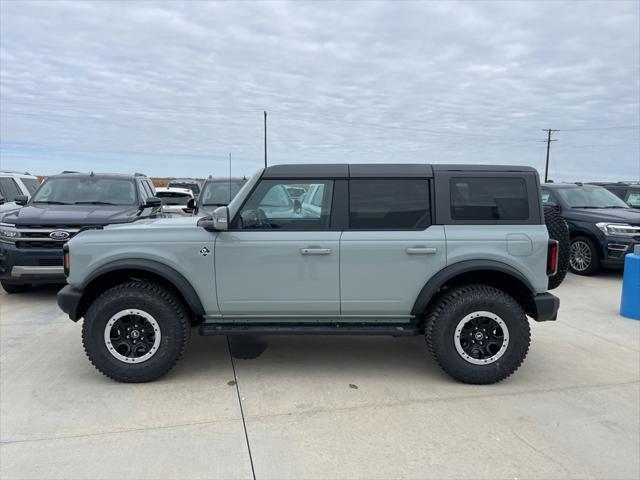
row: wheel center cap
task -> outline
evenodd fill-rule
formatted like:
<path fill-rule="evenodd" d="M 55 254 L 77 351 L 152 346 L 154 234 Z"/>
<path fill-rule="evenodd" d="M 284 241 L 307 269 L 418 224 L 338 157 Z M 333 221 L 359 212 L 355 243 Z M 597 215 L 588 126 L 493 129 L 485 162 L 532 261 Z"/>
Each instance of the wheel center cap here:
<path fill-rule="evenodd" d="M 131 330 L 130 336 L 135 339 L 137 339 L 140 335 L 140 334 L 137 330 L 133 330 L 132 332 Z"/>
<path fill-rule="evenodd" d="M 484 337 L 483 333 L 481 332 L 476 332 L 475 335 L 476 340 L 482 340 Z"/>

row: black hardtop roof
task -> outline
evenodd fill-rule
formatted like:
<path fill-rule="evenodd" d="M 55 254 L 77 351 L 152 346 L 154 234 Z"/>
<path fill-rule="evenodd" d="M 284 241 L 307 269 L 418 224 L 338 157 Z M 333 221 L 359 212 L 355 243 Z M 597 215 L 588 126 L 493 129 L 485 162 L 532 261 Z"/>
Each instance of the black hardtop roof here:
<path fill-rule="evenodd" d="M 49 176 L 46 178 L 85 178 L 108 179 L 112 179 L 133 180 L 136 178 L 149 178 L 144 175 L 139 173 L 131 174 L 114 173 L 86 172 L 64 172 L 54 175 Z"/>
<path fill-rule="evenodd" d="M 469 172 L 536 172 L 535 168 L 523 166 L 489 165 L 473 165 L 467 164 L 463 165 L 443 164 L 389 164 L 290 164 L 274 165 L 266 168 L 263 174 L 263 178 L 308 178 L 312 177 L 333 178 L 384 178 L 393 177 L 400 178 L 413 177 L 422 178 L 433 177 L 434 172 L 458 171 Z"/>
<path fill-rule="evenodd" d="M 581 188 L 587 187 L 590 188 L 605 188 L 600 185 L 595 185 L 595 184 L 576 182 L 578 183 L 564 182 L 554 182 L 550 183 L 543 183 L 541 186 L 553 189 Z"/>

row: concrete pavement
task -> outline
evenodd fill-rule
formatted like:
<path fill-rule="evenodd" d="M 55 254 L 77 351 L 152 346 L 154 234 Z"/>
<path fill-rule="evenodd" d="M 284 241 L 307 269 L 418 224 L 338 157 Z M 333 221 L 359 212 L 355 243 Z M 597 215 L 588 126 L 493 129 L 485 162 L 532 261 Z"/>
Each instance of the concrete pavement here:
<path fill-rule="evenodd" d="M 255 360 L 232 359 L 225 339 L 193 335 L 186 357 L 163 379 L 149 384 L 126 385 L 107 380 L 91 367 L 81 347 L 80 326 L 66 319 L 55 305 L 55 289 L 42 289 L 22 295 L 0 295 L 0 478 L 254 478 L 303 478 L 640 478 L 640 323 L 617 315 L 621 284 L 619 272 L 585 278 L 572 275 L 555 291 L 563 300 L 559 322 L 532 323 L 532 346 L 523 367 L 507 380 L 491 387 L 458 384 L 442 373 L 427 354 L 423 338 L 285 336 L 266 338 L 266 348 Z"/>

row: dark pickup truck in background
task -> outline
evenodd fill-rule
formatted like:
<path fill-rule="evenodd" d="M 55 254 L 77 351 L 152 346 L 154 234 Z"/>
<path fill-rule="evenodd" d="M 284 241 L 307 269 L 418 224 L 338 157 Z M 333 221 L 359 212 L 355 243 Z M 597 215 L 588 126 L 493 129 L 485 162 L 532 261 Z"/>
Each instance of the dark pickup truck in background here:
<path fill-rule="evenodd" d="M 67 172 L 48 177 L 28 201 L 26 196 L 17 197 L 16 202 L 23 207 L 0 218 L 0 282 L 6 293 L 18 293 L 26 290 L 34 283 L 65 283 L 63 263 L 63 245 L 80 231 L 87 228 L 99 228 L 108 224 L 131 222 L 137 219 L 156 216 L 160 212 L 161 202 L 155 195 L 155 189 L 150 179 L 141 173 L 128 175 Z"/>

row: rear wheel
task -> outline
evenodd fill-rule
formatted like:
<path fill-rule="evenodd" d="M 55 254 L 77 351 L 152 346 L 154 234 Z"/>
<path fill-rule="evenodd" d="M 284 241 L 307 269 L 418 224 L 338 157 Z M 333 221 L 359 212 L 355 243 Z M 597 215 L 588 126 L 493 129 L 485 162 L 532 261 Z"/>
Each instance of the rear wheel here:
<path fill-rule="evenodd" d="M 101 295 L 90 307 L 85 316 L 82 333 L 85 352 L 94 366 L 103 374 L 115 380 L 123 382 L 146 382 L 156 379 L 168 372 L 182 355 L 190 334 L 190 322 L 185 308 L 172 292 L 159 285 L 143 281 L 131 281 L 112 288 Z"/>
<path fill-rule="evenodd" d="M 10 294 L 26 292 L 31 288 L 31 284 L 22 284 L 12 283 L 1 281 L 0 283 L 5 291 Z"/>
<path fill-rule="evenodd" d="M 426 322 L 426 341 L 431 354 L 444 371 L 457 380 L 473 384 L 490 384 L 503 380 L 519 368 L 527 354 L 530 343 L 530 329 L 525 313 L 517 302 L 503 291 L 484 285 L 468 285 L 454 288 L 444 294 L 429 312 Z"/>
<path fill-rule="evenodd" d="M 557 273 L 548 279 L 548 289 L 553 289 L 557 287 L 561 284 L 565 277 L 569 268 L 570 246 L 570 239 L 568 227 L 565 221 L 556 208 L 547 206 L 544 209 L 545 222 L 550 238 L 557 241 L 559 245 L 559 252 Z"/>
<path fill-rule="evenodd" d="M 572 239 L 570 249 L 570 268 L 573 273 L 586 276 L 595 274 L 599 269 L 599 257 L 594 243 L 588 237 L 577 237 Z"/>

